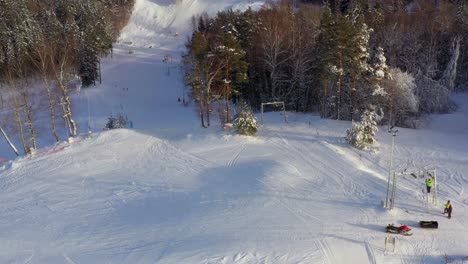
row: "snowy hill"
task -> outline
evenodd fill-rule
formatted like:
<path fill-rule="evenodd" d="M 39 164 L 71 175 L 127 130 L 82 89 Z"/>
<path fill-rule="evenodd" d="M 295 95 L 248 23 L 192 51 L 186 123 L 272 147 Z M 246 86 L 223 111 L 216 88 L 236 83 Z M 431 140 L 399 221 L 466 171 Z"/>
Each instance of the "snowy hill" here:
<path fill-rule="evenodd" d="M 113 57 L 103 61 L 103 85 L 80 91 L 75 97 L 82 114 L 78 119 L 83 133 L 89 123 L 93 136 L 42 150 L 33 158 L 20 158 L 6 163 L 0 170 L 0 235 L 0 263 L 316 263 L 461 263 L 468 258 L 468 195 L 463 190 L 468 187 L 468 151 L 467 130 L 468 94 L 457 94 L 455 99 L 461 106 L 459 113 L 434 116 L 431 125 L 421 130 L 400 129 L 395 141 L 394 169 L 398 171 L 435 168 L 437 172 L 439 207 L 427 207 L 423 192 L 424 180 L 405 177 L 399 179 L 396 206 L 391 212 L 381 207 L 386 195 L 391 137 L 383 127 L 378 134 L 379 148 L 371 152 L 360 152 L 348 146 L 342 139 L 351 122 L 325 120 L 310 114 L 288 114 L 289 124 L 284 123 L 279 113 L 269 113 L 256 138 L 243 137 L 223 132 L 215 116 L 211 129 L 201 129 L 194 107 L 184 107 L 177 99 L 184 97 L 185 90 L 180 69 L 180 58 L 191 15 L 205 10 L 211 13 L 230 7 L 246 7 L 245 1 L 220 1 L 198 0 L 181 1 L 176 5 L 167 0 L 137 0 L 134 12 Z M 390 223 L 409 225 L 413 230 L 413 237 L 398 236 L 396 252 L 384 252 L 384 227 Z M 134 130 L 123 129 L 101 132 L 109 114 L 124 113 L 134 124 Z M 442 204 L 450 198 L 454 207 L 453 218 L 449 220 L 442 213 Z M 439 221 L 439 230 L 427 230 L 417 227 L 420 220 Z M 163 62 L 168 55 L 173 61 Z"/>

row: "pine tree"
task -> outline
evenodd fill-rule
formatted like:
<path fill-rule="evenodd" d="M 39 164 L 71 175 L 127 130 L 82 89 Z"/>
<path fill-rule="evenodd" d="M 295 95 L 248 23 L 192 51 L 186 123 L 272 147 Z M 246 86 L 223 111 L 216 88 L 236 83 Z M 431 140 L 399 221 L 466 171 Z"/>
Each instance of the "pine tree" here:
<path fill-rule="evenodd" d="M 366 23 L 354 23 L 357 28 L 357 33 L 355 36 L 356 41 L 349 58 L 345 60 L 345 66 L 349 69 L 351 77 L 351 87 L 349 93 L 349 111 L 350 119 L 354 121 L 355 114 L 360 112 L 364 105 L 370 104 L 366 102 L 368 97 L 364 88 L 368 86 L 368 78 L 371 73 L 372 69 L 369 64 L 369 56 L 370 58 L 369 45 L 370 34 L 374 30 L 368 27 Z"/>
<path fill-rule="evenodd" d="M 367 46 L 364 46 L 366 50 L 362 51 L 362 42 L 368 42 L 368 32 L 367 27 L 360 27 L 356 24 L 347 16 L 338 13 L 333 15 L 328 7 L 326 7 L 321 21 L 320 32 L 317 43 L 318 51 L 320 55 L 320 67 L 322 68 L 321 79 L 323 90 L 323 102 L 321 112 L 321 117 L 330 117 L 338 119 L 342 119 L 341 112 L 346 111 L 347 107 L 345 97 L 350 91 L 348 81 L 350 74 L 354 83 L 359 68 L 366 57 L 361 56 L 367 52 Z"/>
<path fill-rule="evenodd" d="M 351 145 L 359 149 L 366 149 L 375 143 L 376 143 L 375 135 L 378 129 L 376 118 L 375 107 L 369 107 L 369 109 L 365 110 L 361 118 L 361 122 L 353 122 L 352 128 L 347 131 L 346 141 Z"/>
<path fill-rule="evenodd" d="M 254 136 L 256 135 L 258 126 L 257 121 L 252 112 L 251 108 L 243 101 L 241 101 L 239 107 L 239 111 L 238 115 L 235 119 L 233 124 L 239 134 L 243 135 Z"/>
<path fill-rule="evenodd" d="M 104 6 L 98 1 L 84 1 L 78 8 L 76 16 L 79 18 L 76 19 L 80 30 L 79 49 L 79 73 L 84 87 L 94 84 L 100 76 L 99 66 L 100 62 L 100 57 L 108 54 L 112 46 L 112 40 L 111 31 L 107 30 L 107 25 L 104 14 Z"/>
<path fill-rule="evenodd" d="M 127 117 L 122 115 L 122 114 L 117 115 L 119 116 L 114 117 L 112 116 L 108 118 L 108 121 L 104 128 L 105 129 L 110 129 L 127 128 L 128 126 L 128 119 Z"/>
<path fill-rule="evenodd" d="M 229 123 L 231 119 L 229 101 L 231 100 L 232 96 L 238 93 L 238 86 L 243 82 L 247 81 L 247 68 L 248 66 L 244 59 L 245 53 L 240 46 L 240 41 L 231 33 L 236 29 L 232 24 L 228 24 L 225 30 L 220 36 L 219 43 L 215 50 L 215 58 L 217 58 L 224 64 L 224 68 L 217 81 L 220 82 L 221 92 L 225 102 L 225 122 Z"/>
<path fill-rule="evenodd" d="M 224 46 L 213 45 L 204 33 L 200 32 L 194 32 L 191 40 L 187 43 L 188 53 L 185 57 L 184 62 L 187 66 L 187 83 L 192 86 L 194 96 L 199 103 L 200 116 L 203 127 L 209 127 L 210 125 L 211 102 L 220 98 L 223 93 L 220 83 L 224 75 L 223 75 L 227 66 L 225 61 L 223 52 Z"/>

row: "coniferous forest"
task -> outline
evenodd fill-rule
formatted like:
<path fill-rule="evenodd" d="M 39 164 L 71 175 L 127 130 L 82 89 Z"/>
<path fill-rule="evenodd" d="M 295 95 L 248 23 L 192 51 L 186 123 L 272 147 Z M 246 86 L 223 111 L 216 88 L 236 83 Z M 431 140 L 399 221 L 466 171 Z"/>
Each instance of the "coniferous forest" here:
<path fill-rule="evenodd" d="M 415 128 L 423 125 L 427 113 L 448 113 L 457 109 L 450 98 L 451 92 L 468 89 L 468 5 L 461 1 L 370 1 L 366 0 L 350 1 L 288 1 L 270 2 L 258 11 L 221 11 L 214 17 L 203 15 L 192 18 L 194 32 L 187 44 L 188 53 L 184 56 L 187 70 L 186 80 L 198 105 L 201 124 L 205 127 L 210 125 L 210 115 L 213 102 L 224 101 L 221 111 L 225 122 L 230 122 L 232 104 L 245 99 L 254 109 L 259 109 L 261 102 L 284 101 L 288 111 L 309 112 L 319 112 L 321 117 L 340 120 L 360 120 L 364 113 L 371 111 L 378 123 Z"/>
<path fill-rule="evenodd" d="M 60 138 L 57 128 L 57 123 L 65 119 L 69 136 L 77 135 L 77 126 L 73 118 L 72 105 L 69 95 L 73 85 L 89 86 L 101 82 L 100 59 L 104 56 L 112 55 L 112 44 L 116 39 L 120 30 L 126 23 L 130 15 L 133 4 L 131 0 L 0 0 L 0 82 L 1 96 L 0 107 L 5 112 L 11 113 L 11 120 L 2 120 L 9 123 L 2 125 L 15 129 L 14 133 L 20 135 L 25 154 L 34 151 L 37 147 L 36 141 L 38 133 L 35 124 L 35 110 L 40 109 L 48 109 L 53 137 L 58 142 Z M 47 96 L 36 96 L 43 93 Z"/>

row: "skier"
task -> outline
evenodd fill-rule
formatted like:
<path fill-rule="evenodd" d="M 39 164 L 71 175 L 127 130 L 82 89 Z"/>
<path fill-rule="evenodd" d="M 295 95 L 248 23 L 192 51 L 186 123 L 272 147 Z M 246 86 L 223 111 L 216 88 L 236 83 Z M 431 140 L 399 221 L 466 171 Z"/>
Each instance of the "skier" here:
<path fill-rule="evenodd" d="M 448 218 L 451 219 L 452 207 L 451 202 L 450 204 L 450 200 L 449 199 L 445 205 L 444 214 L 447 213 L 448 213 Z"/>
<path fill-rule="evenodd" d="M 428 192 L 429 194 L 433 185 L 433 179 L 431 178 L 430 178 L 426 179 L 427 194 Z"/>

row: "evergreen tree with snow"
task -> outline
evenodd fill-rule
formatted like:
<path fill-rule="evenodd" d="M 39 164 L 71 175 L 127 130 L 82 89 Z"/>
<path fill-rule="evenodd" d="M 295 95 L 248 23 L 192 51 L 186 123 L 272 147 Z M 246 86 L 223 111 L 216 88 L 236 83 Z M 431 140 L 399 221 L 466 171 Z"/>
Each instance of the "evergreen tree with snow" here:
<path fill-rule="evenodd" d="M 87 87 L 95 84 L 97 80 L 101 81 L 100 77 L 100 58 L 109 54 L 112 46 L 112 32 L 107 25 L 105 17 L 105 6 L 98 1 L 83 1 L 78 7 L 75 14 L 80 33 L 78 58 L 79 56 L 78 67 L 79 73 L 83 86 Z"/>
<path fill-rule="evenodd" d="M 119 114 L 119 115 L 115 117 L 113 116 L 109 117 L 108 120 L 107 124 L 105 125 L 104 130 L 114 129 L 123 128 L 127 128 L 128 126 L 128 118 L 122 114 Z"/>
<path fill-rule="evenodd" d="M 239 111 L 238 115 L 235 119 L 233 124 L 239 134 L 243 135 L 254 136 L 256 135 L 258 126 L 257 121 L 254 116 L 251 109 L 247 104 L 246 102 L 242 101 L 241 100 L 239 107 Z"/>
<path fill-rule="evenodd" d="M 376 142 L 375 135 L 378 129 L 376 118 L 375 108 L 372 105 L 369 109 L 365 110 L 361 118 L 360 122 L 354 122 L 352 128 L 347 131 L 346 141 L 351 145 L 359 149 L 367 149 Z"/>
<path fill-rule="evenodd" d="M 376 63 L 374 64 L 373 71 L 374 78 L 376 82 L 374 86 L 374 89 L 372 93 L 373 96 L 384 96 L 387 94 L 384 89 L 381 85 L 381 82 L 385 79 L 390 79 L 392 78 L 390 73 L 389 72 L 389 68 L 387 64 L 386 63 L 386 59 L 383 48 L 379 47 L 378 46 L 376 56 L 375 54 Z"/>

